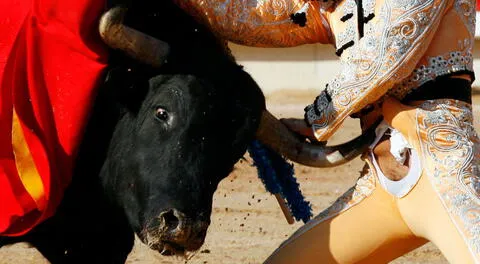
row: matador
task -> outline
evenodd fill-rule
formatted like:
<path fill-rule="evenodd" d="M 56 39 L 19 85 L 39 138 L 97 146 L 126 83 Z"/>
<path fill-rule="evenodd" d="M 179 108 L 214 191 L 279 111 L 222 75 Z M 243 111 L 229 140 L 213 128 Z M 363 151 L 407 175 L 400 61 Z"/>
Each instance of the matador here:
<path fill-rule="evenodd" d="M 293 234 L 267 259 L 267 263 L 386 263 L 430 241 L 434 242 L 450 263 L 480 263 L 480 174 L 479 170 L 480 142 L 473 126 L 471 98 L 471 85 L 474 79 L 472 51 L 474 43 L 475 19 L 475 0 L 331 0 L 321 1 L 285 0 L 175 0 L 178 4 L 208 26 L 220 37 L 239 44 L 260 47 L 290 47 L 304 44 L 317 43 L 334 45 L 341 62 L 341 72 L 330 81 L 313 103 L 305 108 L 304 130 L 297 120 L 285 120 L 290 129 L 305 135 L 311 134 L 317 141 L 327 141 L 348 116 L 359 117 L 363 129 L 376 124 L 376 139 L 363 156 L 366 164 L 356 184 L 329 207 Z"/>

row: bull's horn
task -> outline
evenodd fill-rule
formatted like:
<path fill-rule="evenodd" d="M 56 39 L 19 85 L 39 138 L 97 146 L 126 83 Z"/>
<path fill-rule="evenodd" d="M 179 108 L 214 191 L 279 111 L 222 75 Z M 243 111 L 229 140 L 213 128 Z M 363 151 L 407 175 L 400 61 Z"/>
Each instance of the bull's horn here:
<path fill-rule="evenodd" d="M 257 139 L 267 146 L 291 160 L 307 166 L 318 167 L 334 167 L 345 163 L 353 159 L 364 152 L 374 140 L 375 136 L 375 125 L 356 138 L 346 143 L 335 146 L 316 145 L 307 143 L 301 140 L 281 122 L 266 110 L 263 113 L 259 128 L 256 135 Z"/>
<path fill-rule="evenodd" d="M 170 49 L 167 43 L 152 37 L 148 35 L 126 26 L 123 23 L 127 8 L 115 7 L 106 12 L 102 17 L 100 21 L 99 28 L 100 36 L 107 45 L 114 49 L 122 50 L 127 53 L 127 55 L 135 59 L 155 67 L 161 66 L 165 61 Z"/>

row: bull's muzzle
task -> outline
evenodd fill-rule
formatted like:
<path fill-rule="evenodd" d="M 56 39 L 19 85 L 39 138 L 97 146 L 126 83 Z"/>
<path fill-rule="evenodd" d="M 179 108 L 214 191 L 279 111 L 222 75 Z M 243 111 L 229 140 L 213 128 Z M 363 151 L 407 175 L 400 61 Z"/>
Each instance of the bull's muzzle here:
<path fill-rule="evenodd" d="M 209 221 L 195 220 L 185 216 L 185 214 L 175 209 L 170 209 L 161 212 L 157 218 L 151 226 L 147 228 L 143 235 L 145 243 L 151 248 L 166 256 L 173 255 L 183 255 L 188 251 L 194 251 L 199 249 L 203 245 L 209 224 Z"/>

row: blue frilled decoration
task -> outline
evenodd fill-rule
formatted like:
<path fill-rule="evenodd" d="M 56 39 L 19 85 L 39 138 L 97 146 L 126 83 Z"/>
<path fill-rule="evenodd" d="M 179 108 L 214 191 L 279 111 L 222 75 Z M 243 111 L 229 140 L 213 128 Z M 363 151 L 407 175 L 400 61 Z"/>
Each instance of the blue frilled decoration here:
<path fill-rule="evenodd" d="M 286 161 L 283 157 L 258 141 L 256 140 L 250 144 L 248 150 L 254 162 L 253 165 L 257 167 L 258 175 L 264 184 L 267 191 L 273 194 L 278 193 L 286 200 L 292 214 L 297 221 L 301 220 L 305 223 L 311 219 L 312 215 L 312 210 L 310 202 L 306 201 L 301 191 L 294 175 L 294 166 Z"/>

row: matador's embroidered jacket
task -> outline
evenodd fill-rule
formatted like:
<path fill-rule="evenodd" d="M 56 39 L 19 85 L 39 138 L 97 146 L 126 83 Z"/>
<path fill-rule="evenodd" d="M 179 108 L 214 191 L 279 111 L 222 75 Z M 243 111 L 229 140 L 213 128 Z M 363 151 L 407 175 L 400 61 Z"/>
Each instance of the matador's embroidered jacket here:
<path fill-rule="evenodd" d="M 306 118 L 311 125 L 318 140 L 323 141 L 327 140 L 343 122 L 346 117 L 377 101 L 387 94 L 403 99 L 410 91 L 439 76 L 460 72 L 473 73 L 472 51 L 475 25 L 475 0 L 351 0 L 329 1 L 281 0 L 176 0 L 179 5 L 207 24 L 223 38 L 244 45 L 268 47 L 287 47 L 310 43 L 321 43 L 334 45 L 341 60 L 342 68 L 341 72 L 327 84 L 326 88 L 317 98 L 314 103 L 306 108 Z M 306 22 L 304 28 L 293 22 L 290 15 L 306 13 Z"/>

